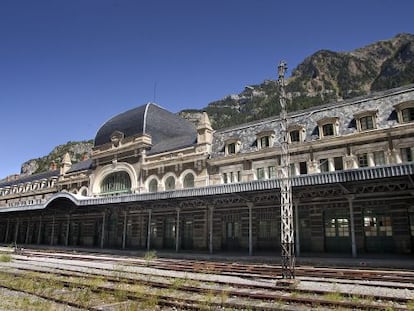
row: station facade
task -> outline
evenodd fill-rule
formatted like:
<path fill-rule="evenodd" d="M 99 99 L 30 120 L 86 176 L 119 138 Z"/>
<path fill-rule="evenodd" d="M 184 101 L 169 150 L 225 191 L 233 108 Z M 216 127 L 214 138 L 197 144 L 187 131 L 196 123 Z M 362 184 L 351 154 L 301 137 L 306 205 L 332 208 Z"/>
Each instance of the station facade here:
<path fill-rule="evenodd" d="M 195 251 L 212 253 L 227 251 L 250 254 L 280 251 L 280 187 L 281 123 L 278 116 L 221 130 L 212 129 L 207 113 L 203 114 L 196 126 L 152 102 L 112 117 L 97 131 L 90 159 L 72 165 L 69 154 L 65 156 L 59 169 L 7 181 L 0 183 L 0 242 L 7 243 L 146 250 Z M 308 253 L 381 254 L 389 253 L 414 254 L 414 84 L 403 87 L 288 114 L 288 123 L 296 251 L 297 255 Z"/>

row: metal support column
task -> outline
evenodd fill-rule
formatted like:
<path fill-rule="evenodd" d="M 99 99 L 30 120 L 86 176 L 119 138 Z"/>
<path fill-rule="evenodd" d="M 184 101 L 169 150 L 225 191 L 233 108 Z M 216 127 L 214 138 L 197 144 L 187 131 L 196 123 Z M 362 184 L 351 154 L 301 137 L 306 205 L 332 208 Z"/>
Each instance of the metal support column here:
<path fill-rule="evenodd" d="M 30 221 L 28 219 L 26 229 L 25 241 L 25 244 L 28 244 L 29 236 L 30 225 Z"/>
<path fill-rule="evenodd" d="M 149 209 L 148 218 L 148 224 L 147 229 L 148 227 L 147 234 L 147 249 L 149 252 L 151 245 L 151 227 L 152 215 L 152 211 L 153 210 Z"/>
<path fill-rule="evenodd" d="M 252 211 L 253 203 L 249 203 L 251 202 L 247 203 L 248 207 L 249 215 L 249 256 L 252 256 L 253 254 L 253 236 L 252 219 Z"/>
<path fill-rule="evenodd" d="M 213 252 L 213 216 L 214 208 L 213 206 L 209 206 L 208 208 L 209 218 L 209 253 L 212 254 Z"/>
<path fill-rule="evenodd" d="M 14 243 L 17 244 L 18 235 L 19 231 L 19 219 L 17 219 L 16 222 L 16 224 L 14 236 Z"/>
<path fill-rule="evenodd" d="M 101 235 L 100 248 L 102 249 L 104 248 L 105 236 L 105 222 L 106 214 L 107 213 L 103 212 L 102 217 L 102 230 Z"/>
<path fill-rule="evenodd" d="M 177 208 L 176 225 L 176 237 L 175 241 L 176 247 L 176 252 L 179 252 L 180 244 L 180 208 Z"/>
<path fill-rule="evenodd" d="M 285 279 L 295 279 L 295 257 L 294 253 L 295 249 L 294 242 L 293 212 L 292 203 L 292 192 L 290 174 L 290 159 L 288 145 L 288 137 L 289 133 L 287 129 L 287 113 L 285 87 L 285 78 L 284 78 L 287 68 L 286 62 L 281 61 L 278 67 L 278 83 L 280 87 L 280 101 L 281 111 L 280 115 L 281 123 L 281 147 L 282 151 L 281 156 L 281 163 L 282 173 L 280 194 L 281 202 L 281 251 L 282 277 Z"/>
<path fill-rule="evenodd" d="M 70 229 L 71 215 L 67 215 L 67 223 L 66 227 L 65 242 L 65 246 L 68 246 L 69 244 L 69 239 Z"/>
<path fill-rule="evenodd" d="M 128 220 L 127 216 L 127 211 L 124 211 L 123 229 L 122 240 L 122 249 L 125 249 L 126 245 L 126 238 L 127 224 Z"/>
<path fill-rule="evenodd" d="M 299 201 L 295 201 L 294 203 L 295 209 L 295 244 L 296 256 L 299 257 L 300 255 L 300 237 L 299 224 L 300 226 L 299 219 Z"/>
<path fill-rule="evenodd" d="M 39 227 L 37 240 L 37 244 L 39 245 L 41 241 L 41 237 L 42 225 L 42 217 L 40 214 Z"/>
<path fill-rule="evenodd" d="M 352 195 L 347 197 L 349 206 L 350 220 L 351 237 L 351 241 L 352 257 L 356 258 L 357 256 L 356 242 L 355 235 L 354 213 L 353 209 L 353 205 L 354 195 L 353 197 Z"/>
<path fill-rule="evenodd" d="M 8 217 L 7 221 L 6 230 L 4 241 L 4 243 L 7 243 L 8 242 L 9 228 L 10 224 L 10 220 Z"/>
<path fill-rule="evenodd" d="M 52 222 L 52 229 L 51 234 L 50 245 L 53 245 L 55 230 L 55 215 L 53 215 Z"/>

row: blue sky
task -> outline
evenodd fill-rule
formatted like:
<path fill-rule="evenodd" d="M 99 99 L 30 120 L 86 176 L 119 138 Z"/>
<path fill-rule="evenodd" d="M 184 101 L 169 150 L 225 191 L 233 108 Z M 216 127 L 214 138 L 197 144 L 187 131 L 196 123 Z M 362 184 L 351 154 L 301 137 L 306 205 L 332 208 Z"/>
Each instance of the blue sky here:
<path fill-rule="evenodd" d="M 284 58 L 291 70 L 305 58 L 320 49 L 347 51 L 381 40 L 388 39 L 401 32 L 414 33 L 414 0 L 287 1 L 265 0 L 151 0 L 0 0 L 0 147 L 0 178 L 20 171 L 20 165 L 27 160 L 46 155 L 56 146 L 67 142 L 94 138 L 99 127 L 112 116 L 129 109 L 153 101 L 173 112 L 188 108 L 203 108 L 210 102 L 243 90 L 245 85 L 261 83 L 264 79 L 275 79 L 277 63 Z"/>

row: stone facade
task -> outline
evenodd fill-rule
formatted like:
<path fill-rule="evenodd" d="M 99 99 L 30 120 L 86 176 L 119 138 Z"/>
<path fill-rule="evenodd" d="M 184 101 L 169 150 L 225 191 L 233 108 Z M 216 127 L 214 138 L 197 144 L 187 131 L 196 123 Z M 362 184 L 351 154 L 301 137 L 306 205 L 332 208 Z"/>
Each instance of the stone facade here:
<path fill-rule="evenodd" d="M 65 156 L 60 169 L 11 181 L 0 182 L 0 241 L 33 244 L 53 244 L 79 246 L 213 251 L 217 250 L 276 251 L 279 247 L 280 225 L 278 187 L 280 175 L 280 119 L 275 117 L 217 131 L 213 131 L 206 112 L 195 129 L 181 119 L 152 103 L 113 117 L 100 129 L 91 159 L 72 165 L 69 156 Z M 413 163 L 414 154 L 414 85 L 404 87 L 294 113 L 288 114 L 289 146 L 291 162 L 290 171 L 294 186 L 295 222 L 297 252 L 350 252 L 354 255 L 365 252 L 387 252 L 412 253 L 414 237 Z"/>

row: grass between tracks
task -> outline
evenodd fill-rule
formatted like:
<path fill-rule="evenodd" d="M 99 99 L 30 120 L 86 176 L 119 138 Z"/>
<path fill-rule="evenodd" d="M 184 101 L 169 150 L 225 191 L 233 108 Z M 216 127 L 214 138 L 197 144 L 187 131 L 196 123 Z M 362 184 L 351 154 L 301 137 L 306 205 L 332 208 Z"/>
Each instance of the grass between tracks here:
<path fill-rule="evenodd" d="M 186 277 L 180 278 L 164 278 L 167 285 L 163 288 L 147 286 L 144 281 L 137 280 L 132 284 L 123 283 L 122 280 L 130 274 L 125 266 L 114 265 L 112 274 L 107 276 L 101 275 L 95 277 L 71 276 L 60 276 L 37 272 L 27 272 L 16 274 L 12 274 L 5 272 L 0 272 L 0 286 L 22 291 L 43 297 L 52 297 L 61 300 L 63 304 L 70 301 L 76 306 L 83 308 L 119 304 L 119 309 L 115 308 L 110 310 L 160 310 L 160 306 L 165 297 L 171 301 L 176 299 L 189 297 L 197 299 L 197 309 L 202 310 L 217 310 L 217 304 L 224 306 L 235 297 L 229 297 L 230 287 L 222 287 L 217 291 L 217 285 L 213 282 L 195 281 Z M 4 306 L 4 301 L 0 301 L 0 310 L 63 310 L 55 307 L 58 304 L 45 300 L 38 301 L 39 308 L 27 308 L 23 305 L 17 305 L 13 308 Z M 324 295 L 320 298 L 334 302 L 349 300 L 356 302 L 371 302 L 368 297 L 350 296 L 342 294 L 338 290 Z M 185 287 L 192 286 L 204 289 L 202 293 L 185 293 Z M 303 293 L 293 291 L 286 294 L 291 297 L 304 297 Z M 280 300 L 272 303 L 281 307 L 287 302 Z M 409 302 L 406 306 L 408 310 L 414 310 L 414 303 Z M 246 305 L 243 310 L 254 309 Z M 122 282 L 109 281 L 115 279 Z M 392 307 L 383 310 L 393 310 Z M 31 301 L 27 297 L 25 301 Z M 151 279 L 150 274 L 147 281 Z M 226 310 L 224 307 L 219 310 Z M 24 301 L 18 303 L 24 304 Z"/>

